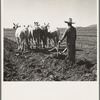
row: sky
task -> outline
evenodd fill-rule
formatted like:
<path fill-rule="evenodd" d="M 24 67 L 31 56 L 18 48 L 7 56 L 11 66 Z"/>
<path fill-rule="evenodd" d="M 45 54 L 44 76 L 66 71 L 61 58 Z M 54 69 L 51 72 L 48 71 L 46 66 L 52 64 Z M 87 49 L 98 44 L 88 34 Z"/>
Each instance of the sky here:
<path fill-rule="evenodd" d="M 53 27 L 66 27 L 66 23 L 64 23 L 65 19 L 66 21 L 70 18 L 72 18 L 75 23 L 74 26 L 84 26 L 82 27 L 88 26 L 92 24 L 97 24 L 97 0 L 3 0 L 3 27 L 6 28 L 11 28 L 13 27 L 13 23 L 18 23 L 22 25 L 34 25 L 34 22 L 38 21 L 42 26 L 44 22 L 45 23 L 50 23 L 50 26 Z"/>

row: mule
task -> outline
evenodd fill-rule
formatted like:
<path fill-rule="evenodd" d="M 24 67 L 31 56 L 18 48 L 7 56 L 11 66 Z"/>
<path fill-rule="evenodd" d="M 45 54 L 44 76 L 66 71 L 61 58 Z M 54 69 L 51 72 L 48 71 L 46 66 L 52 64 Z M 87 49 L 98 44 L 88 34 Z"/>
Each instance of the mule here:
<path fill-rule="evenodd" d="M 13 27 L 16 31 L 15 30 L 15 35 L 18 45 L 18 50 L 24 51 L 25 49 L 25 45 L 26 43 L 28 50 L 30 48 L 29 45 L 28 40 L 29 34 L 28 33 L 28 29 L 22 26 L 22 27 L 18 25 L 20 24 L 17 24 L 13 23 L 14 26 Z"/>

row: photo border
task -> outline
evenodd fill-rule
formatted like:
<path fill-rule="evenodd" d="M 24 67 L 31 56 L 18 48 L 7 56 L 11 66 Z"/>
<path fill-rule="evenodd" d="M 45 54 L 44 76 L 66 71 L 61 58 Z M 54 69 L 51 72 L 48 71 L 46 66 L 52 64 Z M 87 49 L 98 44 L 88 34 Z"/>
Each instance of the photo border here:
<path fill-rule="evenodd" d="M 2 52 L 2 41 L 0 41 L 0 55 L 1 55 L 1 57 L 0 57 L 0 91 L 1 93 L 0 93 L 0 97 L 1 97 L 0 99 L 2 100 L 2 75 L 1 74 L 2 74 L 2 70 L 1 70 L 2 68 L 1 67 L 2 67 L 2 62 L 1 61 L 2 60 L 2 55 L 1 55 L 2 53 L 1 52 Z M 1 15 L 3 14 L 1 14 L 2 13 L 2 6 L 3 6 L 1 2 L 2 2 L 2 0 L 0 0 L 0 5 L 1 5 L 1 8 L 0 8 L 0 16 L 2 17 L 0 18 L 0 31 L 2 33 L 2 23 L 1 23 L 2 21 L 1 21 L 1 18 L 3 17 Z M 99 38 L 100 38 L 100 19 L 99 16 L 100 16 L 100 10 L 99 10 L 100 9 L 100 6 L 98 7 L 99 9 L 98 9 L 98 19 L 99 21 L 98 21 L 98 25 L 99 25 L 98 27 L 99 27 L 98 32 L 99 32 L 99 35 L 98 36 L 99 36 Z M 98 78 L 99 80 L 98 80 L 99 81 L 99 84 L 98 85 L 100 86 L 100 68 L 99 68 L 99 73 L 98 74 L 99 75 L 99 78 Z M 100 87 L 99 87 L 99 99 L 98 100 L 100 99 Z M 100 50 L 100 39 L 99 39 L 99 50 Z M 99 53 L 99 57 L 98 56 L 99 60 L 98 61 L 100 62 L 100 53 Z M 0 38 L 2 40 L 2 34 L 0 34 Z M 99 3 L 98 5 L 100 5 L 100 3 L 99 0 L 97 0 Z M 100 66 L 99 66 L 100 67 Z"/>

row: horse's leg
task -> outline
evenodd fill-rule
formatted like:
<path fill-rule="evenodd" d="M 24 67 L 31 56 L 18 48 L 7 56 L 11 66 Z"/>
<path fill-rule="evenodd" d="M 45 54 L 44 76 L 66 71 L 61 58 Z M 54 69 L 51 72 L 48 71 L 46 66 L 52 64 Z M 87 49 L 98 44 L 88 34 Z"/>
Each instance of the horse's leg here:
<path fill-rule="evenodd" d="M 36 47 L 37 50 L 38 45 L 37 41 L 37 37 L 35 41 Z"/>
<path fill-rule="evenodd" d="M 32 35 L 29 39 L 30 43 L 30 47 L 33 48 L 33 39 Z"/>
<path fill-rule="evenodd" d="M 57 36 L 56 38 L 55 36 L 55 46 L 57 46 L 58 40 Z"/>
<path fill-rule="evenodd" d="M 40 35 L 39 37 L 38 35 L 37 44 L 39 48 L 41 45 Z"/>
<path fill-rule="evenodd" d="M 26 36 L 25 41 L 28 49 L 30 49 L 28 38 Z"/>
<path fill-rule="evenodd" d="M 29 46 L 31 45 L 30 41 L 30 37 L 27 39 L 28 43 L 26 43 L 30 45 Z"/>
<path fill-rule="evenodd" d="M 41 48 L 42 48 L 42 44 L 41 41 L 42 43 L 42 38 L 40 36 L 39 39 L 39 43 Z"/>
<path fill-rule="evenodd" d="M 31 40 L 32 40 L 32 50 L 33 48 L 33 42 L 34 44 L 33 40 L 33 36 Z"/>
<path fill-rule="evenodd" d="M 47 37 L 47 42 L 46 47 L 49 47 L 48 41 L 49 41 Z"/>
<path fill-rule="evenodd" d="M 37 36 L 37 47 L 39 47 L 39 38 Z"/>
<path fill-rule="evenodd" d="M 57 37 L 57 45 L 60 49 L 59 37 L 59 34 Z"/>
<path fill-rule="evenodd" d="M 21 39 L 18 38 L 19 43 L 18 46 L 18 51 L 22 50 L 21 49 Z"/>
<path fill-rule="evenodd" d="M 23 44 L 23 51 L 25 51 L 25 42 L 26 40 L 24 38 L 23 42 L 22 46 Z"/>
<path fill-rule="evenodd" d="M 47 37 L 45 35 L 45 46 L 47 46 Z"/>
<path fill-rule="evenodd" d="M 43 44 L 43 48 L 45 48 L 45 39 L 46 38 L 42 37 Z"/>
<path fill-rule="evenodd" d="M 22 51 L 25 51 L 25 42 L 23 42 L 23 48 L 24 50 Z"/>
<path fill-rule="evenodd" d="M 50 38 L 49 40 L 49 47 L 51 47 L 50 41 L 52 40 Z"/>
<path fill-rule="evenodd" d="M 33 36 L 35 44 L 35 45 L 37 49 L 37 41 L 36 43 L 37 40 L 35 34 L 34 37 Z"/>
<path fill-rule="evenodd" d="M 30 38 L 29 39 L 30 43 L 30 47 L 33 48 L 33 36 L 34 35 L 30 34 Z"/>
<path fill-rule="evenodd" d="M 18 37 L 16 38 L 18 46 L 18 50 L 19 50 L 20 42 Z"/>
<path fill-rule="evenodd" d="M 49 38 L 49 47 L 52 47 L 52 40 L 53 39 Z"/>
<path fill-rule="evenodd" d="M 22 43 L 22 47 L 21 50 L 23 53 L 24 49 L 24 40 L 20 43 Z"/>
<path fill-rule="evenodd" d="M 55 37 L 52 38 L 54 42 L 54 48 L 56 46 L 56 42 Z"/>
<path fill-rule="evenodd" d="M 22 53 L 24 49 L 23 42 L 24 44 L 24 38 L 20 38 L 20 49 Z"/>
<path fill-rule="evenodd" d="M 19 44 L 19 38 L 17 36 L 16 41 L 17 39 L 17 44 Z"/>

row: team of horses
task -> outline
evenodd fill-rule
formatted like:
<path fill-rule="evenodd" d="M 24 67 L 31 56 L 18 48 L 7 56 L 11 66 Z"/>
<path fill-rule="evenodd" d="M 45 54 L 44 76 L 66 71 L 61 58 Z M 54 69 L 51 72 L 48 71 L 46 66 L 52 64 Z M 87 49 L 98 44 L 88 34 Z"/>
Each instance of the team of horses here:
<path fill-rule="evenodd" d="M 24 51 L 27 46 L 28 49 L 33 48 L 33 46 L 34 44 L 37 50 L 37 48 L 41 48 L 45 49 L 46 47 L 55 46 L 53 47 L 57 46 L 59 39 L 60 35 L 60 31 L 59 28 L 54 29 L 56 30 L 51 31 L 50 29 L 50 25 L 49 23 L 47 24 L 44 23 L 44 25 L 40 26 L 39 22 L 34 22 L 34 26 L 29 25 L 27 26 L 24 25 L 22 26 L 18 24 L 13 23 L 14 26 L 13 27 L 16 31 L 15 30 L 15 35 L 17 42 L 18 46 L 18 50 Z"/>

